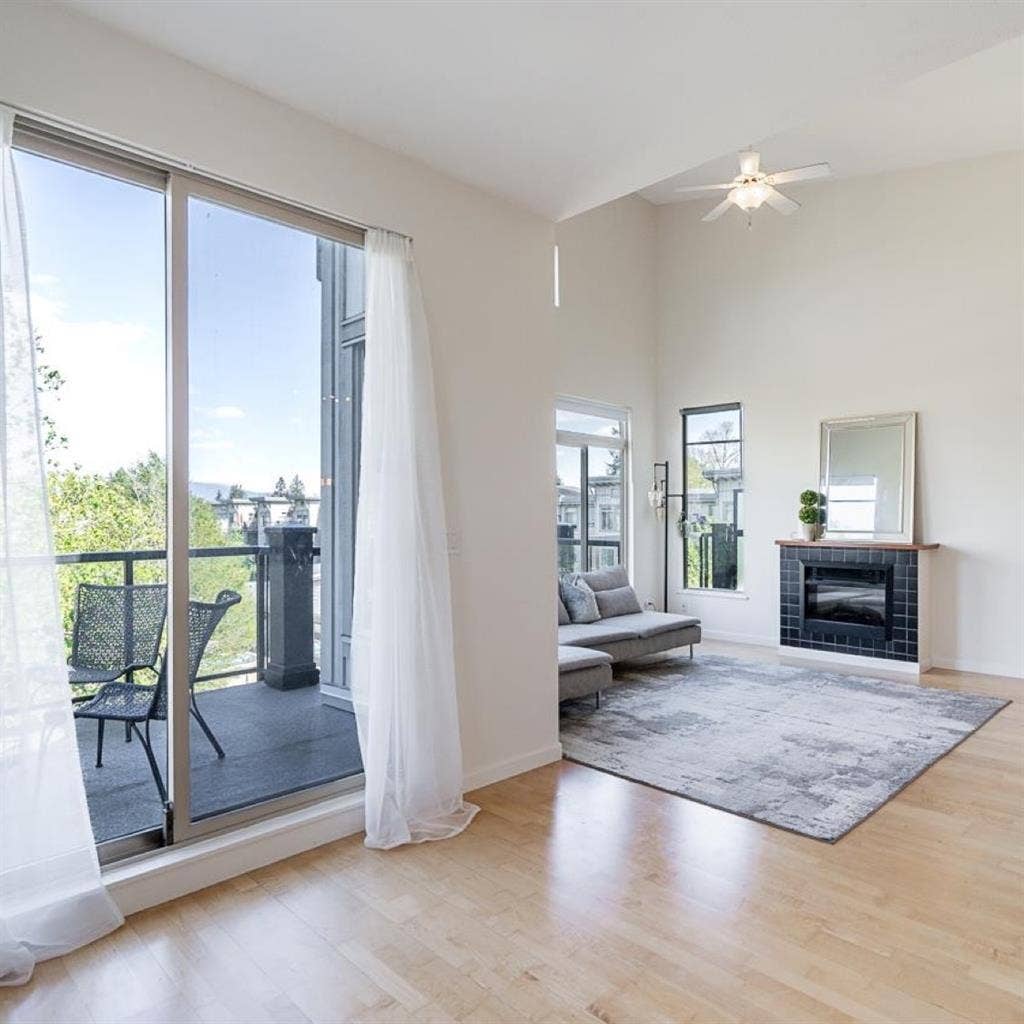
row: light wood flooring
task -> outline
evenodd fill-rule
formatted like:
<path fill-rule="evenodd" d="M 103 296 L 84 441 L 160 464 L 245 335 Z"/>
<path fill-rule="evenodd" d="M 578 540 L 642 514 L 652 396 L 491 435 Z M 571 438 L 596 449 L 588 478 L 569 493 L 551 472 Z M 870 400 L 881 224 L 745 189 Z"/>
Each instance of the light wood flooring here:
<path fill-rule="evenodd" d="M 483 810 L 468 832 L 456 840 L 384 853 L 366 850 L 355 836 L 135 916 L 120 931 L 78 953 L 40 965 L 30 986 L 0 991 L 0 1021 L 241 1021 L 690 1022 L 903 1021 L 1011 1023 L 1024 1020 L 1022 937 L 1024 930 L 1024 703 L 1014 703 L 839 843 L 829 846 L 563 761 L 474 793 Z M 934 671 L 926 684 L 1022 699 L 1024 682 Z M 772 653 L 707 644 L 701 649 L 772 658 Z"/>

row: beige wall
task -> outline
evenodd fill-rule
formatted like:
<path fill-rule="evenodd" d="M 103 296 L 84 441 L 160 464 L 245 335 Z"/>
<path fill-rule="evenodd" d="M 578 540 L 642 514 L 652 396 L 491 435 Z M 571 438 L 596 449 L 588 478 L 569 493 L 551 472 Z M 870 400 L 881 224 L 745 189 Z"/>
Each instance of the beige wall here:
<path fill-rule="evenodd" d="M 555 383 L 558 394 L 625 406 L 631 409 L 632 538 L 630 570 L 641 601 L 652 600 L 661 606 L 661 565 L 656 533 L 646 499 L 655 457 L 655 354 L 656 208 L 639 197 L 627 197 L 556 225 L 561 280 L 560 306 L 556 312 Z"/>
<path fill-rule="evenodd" d="M 777 642 L 777 553 L 772 541 L 796 533 L 797 494 L 817 481 L 818 425 L 822 418 L 913 410 L 918 411 L 917 538 L 942 544 L 933 561 L 933 654 L 936 664 L 995 673 L 1024 675 L 1024 366 L 1022 362 L 1022 156 L 1000 155 L 913 171 L 808 185 L 791 193 L 805 205 L 790 218 L 760 211 L 750 232 L 736 211 L 709 225 L 699 221 L 710 202 L 689 202 L 658 209 L 658 428 L 661 448 L 679 468 L 679 407 L 737 400 L 744 404 L 746 438 L 746 601 L 674 594 L 675 605 L 701 615 L 707 632 L 749 641 Z"/>
<path fill-rule="evenodd" d="M 204 170 L 364 223 L 400 230 L 413 236 L 433 340 L 449 527 L 458 534 L 459 551 L 451 561 L 463 745 L 467 775 L 474 781 L 496 777 L 557 756 L 554 585 L 555 553 L 551 495 L 554 466 L 550 417 L 555 391 L 552 369 L 551 224 L 397 154 L 393 154 L 52 5 L 5 4 L 0 9 L 0 101 L 47 114 L 190 162 Z"/>

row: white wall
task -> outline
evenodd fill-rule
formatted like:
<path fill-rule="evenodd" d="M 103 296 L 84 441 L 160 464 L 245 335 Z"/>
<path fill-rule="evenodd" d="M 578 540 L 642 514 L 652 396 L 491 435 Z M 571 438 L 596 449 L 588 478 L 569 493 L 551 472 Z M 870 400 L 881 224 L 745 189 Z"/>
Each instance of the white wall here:
<path fill-rule="evenodd" d="M 0 6 L 0 101 L 40 112 L 191 162 L 200 169 L 361 222 L 402 231 L 413 236 L 433 340 L 449 524 L 460 535 L 460 551 L 451 561 L 463 745 L 467 776 L 478 783 L 557 756 L 554 587 L 555 552 L 551 492 L 554 462 L 550 423 L 555 391 L 552 372 L 551 225 L 542 219 L 450 179 L 418 163 L 342 133 L 320 122 L 52 5 L 14 3 Z"/>
<path fill-rule="evenodd" d="M 918 412 L 917 539 L 943 545 L 933 557 L 933 656 L 937 665 L 1004 674 L 1024 675 L 1024 366 L 1022 362 L 1022 157 L 1008 154 L 906 172 L 815 184 L 790 190 L 805 206 L 787 219 L 767 210 L 755 214 L 753 231 L 735 210 L 713 224 L 700 223 L 710 200 L 658 208 L 658 416 L 661 447 L 680 467 L 679 407 L 731 401 L 744 403 L 746 442 L 746 601 L 675 593 L 676 604 L 701 615 L 709 634 L 777 643 L 777 551 L 772 541 L 795 534 L 798 492 L 817 483 L 818 423 L 823 418 L 914 410 Z"/>
<path fill-rule="evenodd" d="M 631 408 L 632 532 L 631 573 L 641 601 L 654 600 L 660 608 L 662 590 L 660 551 L 646 499 L 655 457 L 655 356 L 656 208 L 639 197 L 627 197 L 557 224 L 556 233 L 560 260 L 560 306 L 556 313 L 555 383 L 558 393 Z"/>

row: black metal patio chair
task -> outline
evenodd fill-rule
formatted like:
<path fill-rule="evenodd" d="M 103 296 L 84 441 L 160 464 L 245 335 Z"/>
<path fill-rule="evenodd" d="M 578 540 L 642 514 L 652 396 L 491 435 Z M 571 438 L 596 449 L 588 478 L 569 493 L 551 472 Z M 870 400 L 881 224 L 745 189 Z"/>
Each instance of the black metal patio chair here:
<path fill-rule="evenodd" d="M 137 735 L 143 747 L 162 801 L 166 802 L 167 794 L 150 739 L 150 721 L 167 719 L 167 686 L 165 657 L 155 686 L 144 686 L 126 682 L 111 682 L 104 684 L 92 699 L 76 707 L 74 713 L 76 718 L 95 719 L 99 722 L 97 768 L 102 766 L 103 724 L 109 720 L 122 722 Z M 213 634 L 228 609 L 241 601 L 241 596 L 233 590 L 221 590 L 214 602 L 189 601 L 189 709 L 219 757 L 224 758 L 225 753 L 198 708 L 194 688 L 202 657 Z"/>
<path fill-rule="evenodd" d="M 112 682 L 133 671 L 147 669 L 155 671 L 166 617 L 167 593 L 166 584 L 102 585 L 81 583 L 77 586 L 71 653 L 68 665 L 71 686 Z"/>

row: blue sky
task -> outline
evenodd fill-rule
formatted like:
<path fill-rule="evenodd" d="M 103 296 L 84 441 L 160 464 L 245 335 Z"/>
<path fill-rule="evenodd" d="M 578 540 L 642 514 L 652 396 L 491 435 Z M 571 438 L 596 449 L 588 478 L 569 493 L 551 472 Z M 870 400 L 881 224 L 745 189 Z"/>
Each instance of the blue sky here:
<path fill-rule="evenodd" d="M 150 449 L 165 454 L 164 194 L 21 152 L 16 159 L 25 210 L 34 323 L 45 347 L 44 361 L 60 370 L 67 380 L 56 401 L 44 397 L 44 406 L 70 441 L 62 462 L 80 464 L 85 471 L 107 472 L 145 456 Z M 319 493 L 320 407 L 320 297 L 314 236 L 193 198 L 189 209 L 190 395 L 190 475 L 193 481 L 241 485 L 252 490 L 271 489 L 278 476 L 301 475 L 309 494 Z"/>

